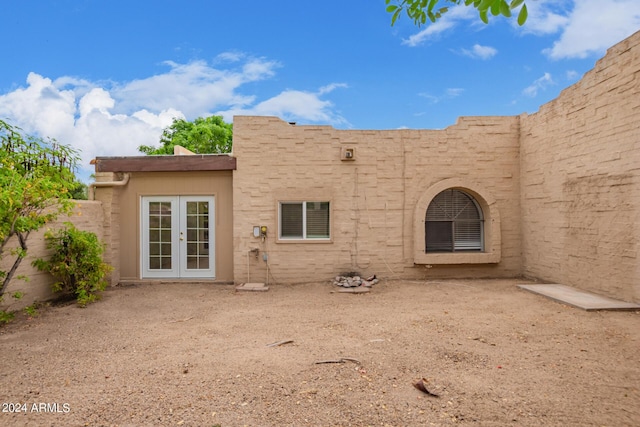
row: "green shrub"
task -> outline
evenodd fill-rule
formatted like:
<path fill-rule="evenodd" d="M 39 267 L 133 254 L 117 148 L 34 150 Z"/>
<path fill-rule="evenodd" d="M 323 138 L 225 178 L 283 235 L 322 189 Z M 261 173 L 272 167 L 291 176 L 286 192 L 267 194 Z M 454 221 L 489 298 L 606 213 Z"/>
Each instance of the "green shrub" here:
<path fill-rule="evenodd" d="M 6 311 L 0 310 L 0 324 L 5 324 L 9 323 L 14 319 L 15 313 Z"/>
<path fill-rule="evenodd" d="M 38 304 L 36 303 L 33 304 L 25 307 L 23 308 L 25 314 L 30 317 L 34 317 L 38 316 Z"/>
<path fill-rule="evenodd" d="M 15 316 L 15 312 L 8 309 L 4 310 L 0 310 L 0 325 L 7 324 L 14 320 Z M 13 299 L 20 300 L 24 295 L 24 293 L 20 291 L 17 291 L 10 295 Z M 0 295 L 0 302 L 2 302 L 4 298 L 4 295 Z"/>
<path fill-rule="evenodd" d="M 74 295 L 78 304 L 84 306 L 98 299 L 98 292 L 103 291 L 107 285 L 105 277 L 113 268 L 109 265 L 103 262 L 102 255 L 104 250 L 102 245 L 95 233 L 80 230 L 70 223 L 65 223 L 65 228 L 54 232 L 48 231 L 45 235 L 47 248 L 54 250 L 49 260 L 37 259 L 32 263 L 38 270 L 50 272 L 59 281 L 53 284 L 53 292 L 61 292 Z"/>

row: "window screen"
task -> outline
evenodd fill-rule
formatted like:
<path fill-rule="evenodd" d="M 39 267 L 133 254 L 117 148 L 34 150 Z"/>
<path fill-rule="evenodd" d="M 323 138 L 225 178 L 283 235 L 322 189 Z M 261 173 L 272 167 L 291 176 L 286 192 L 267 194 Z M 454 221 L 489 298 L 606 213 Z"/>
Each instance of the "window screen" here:
<path fill-rule="evenodd" d="M 426 252 L 483 251 L 483 219 L 482 212 L 474 198 L 460 190 L 449 189 L 438 194 L 431 202 L 426 212 L 425 231 L 425 244 Z"/>
<path fill-rule="evenodd" d="M 280 202 L 280 239 L 330 239 L 330 202 L 307 202 Z"/>
<path fill-rule="evenodd" d="M 306 202 L 306 238 L 329 238 L 329 202 Z"/>
<path fill-rule="evenodd" d="M 300 203 L 282 203 L 280 206 L 280 229 L 281 237 L 286 238 L 303 238 L 303 205 Z"/>

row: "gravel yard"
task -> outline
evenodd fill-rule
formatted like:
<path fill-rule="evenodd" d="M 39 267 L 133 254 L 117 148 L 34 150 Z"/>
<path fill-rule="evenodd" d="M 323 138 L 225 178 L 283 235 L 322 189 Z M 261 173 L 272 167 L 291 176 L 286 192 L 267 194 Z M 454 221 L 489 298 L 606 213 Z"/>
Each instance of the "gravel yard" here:
<path fill-rule="evenodd" d="M 342 294 L 330 283 L 271 286 L 269 292 L 236 292 L 232 286 L 182 283 L 109 288 L 101 301 L 84 309 L 71 305 L 44 308 L 36 318 L 21 317 L 0 329 L 2 374 L 0 426 L 416 426 L 470 425 L 479 426 L 640 426 L 640 312 L 585 312 L 515 288 L 522 280 L 379 281 L 368 294 Z M 416 389 L 413 384 L 422 381 L 433 396 Z"/>

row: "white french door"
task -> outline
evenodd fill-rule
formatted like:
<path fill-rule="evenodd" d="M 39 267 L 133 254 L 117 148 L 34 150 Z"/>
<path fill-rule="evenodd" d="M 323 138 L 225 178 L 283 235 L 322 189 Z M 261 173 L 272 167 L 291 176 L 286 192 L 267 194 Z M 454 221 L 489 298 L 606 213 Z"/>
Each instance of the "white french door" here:
<path fill-rule="evenodd" d="M 142 262 L 141 269 L 143 278 L 215 278 L 215 272 L 214 196 L 148 196 L 141 199 L 141 228 L 142 232 L 141 245 Z"/>

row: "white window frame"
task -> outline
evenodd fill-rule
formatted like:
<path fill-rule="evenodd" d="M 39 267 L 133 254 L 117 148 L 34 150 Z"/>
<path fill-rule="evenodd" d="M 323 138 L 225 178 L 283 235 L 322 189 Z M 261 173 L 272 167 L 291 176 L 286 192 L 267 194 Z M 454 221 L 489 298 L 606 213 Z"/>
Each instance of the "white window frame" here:
<path fill-rule="evenodd" d="M 141 256 L 140 263 L 141 278 L 202 278 L 215 279 L 215 196 L 140 196 L 141 227 L 140 250 Z M 188 241 L 185 237 L 187 236 L 187 202 L 209 202 L 208 222 L 209 226 L 209 268 L 193 269 L 187 268 L 187 247 Z M 150 256 L 149 251 L 149 205 L 153 202 L 166 202 L 171 204 L 171 269 L 151 269 L 149 263 Z"/>
<path fill-rule="evenodd" d="M 332 230 L 331 223 L 331 219 L 332 215 L 331 210 L 331 202 L 328 200 L 306 200 L 302 201 L 278 201 L 278 240 L 286 242 L 296 241 L 315 242 L 327 242 L 331 241 Z M 325 237 L 307 237 L 307 203 L 328 203 L 329 236 Z M 282 205 L 286 204 L 289 205 L 294 204 L 298 204 L 302 205 L 302 237 L 294 237 L 282 236 Z"/>

